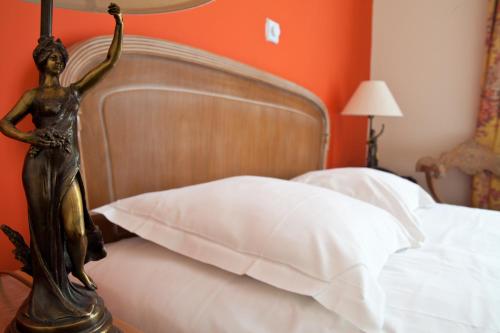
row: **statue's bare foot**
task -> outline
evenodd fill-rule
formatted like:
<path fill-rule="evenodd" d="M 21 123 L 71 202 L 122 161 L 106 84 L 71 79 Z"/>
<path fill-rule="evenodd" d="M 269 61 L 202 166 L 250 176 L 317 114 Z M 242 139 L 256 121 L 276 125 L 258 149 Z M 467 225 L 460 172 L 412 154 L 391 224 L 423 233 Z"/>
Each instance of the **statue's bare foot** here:
<path fill-rule="evenodd" d="M 87 289 L 92 290 L 96 290 L 97 288 L 96 284 L 93 281 L 84 271 L 79 271 L 81 272 L 74 272 L 72 273 Z"/>

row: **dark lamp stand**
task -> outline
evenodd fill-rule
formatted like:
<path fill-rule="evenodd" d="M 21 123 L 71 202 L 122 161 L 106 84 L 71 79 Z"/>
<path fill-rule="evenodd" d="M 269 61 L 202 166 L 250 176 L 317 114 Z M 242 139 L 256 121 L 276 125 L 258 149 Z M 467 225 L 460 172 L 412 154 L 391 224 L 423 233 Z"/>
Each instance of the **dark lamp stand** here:
<path fill-rule="evenodd" d="M 45 36 L 51 36 L 52 34 L 52 28 L 53 6 L 53 0 L 42 0 L 41 3 L 41 14 L 40 33 L 40 37 Z"/>
<path fill-rule="evenodd" d="M 78 96 L 101 78 L 118 60 L 121 50 L 123 27 L 120 9 L 115 3 L 109 6 L 108 13 L 114 17 L 116 23 L 114 36 L 108 54 L 109 59 L 84 77 L 78 87 L 62 87 L 59 82 L 59 75 L 67 61 L 67 52 L 59 40 L 54 41 L 52 36 L 53 0 L 41 0 L 40 38 L 33 54 L 41 78 L 39 87 L 27 93 L 10 113 L 1 119 L 0 133 L 31 145 L 23 170 L 23 177 L 28 206 L 31 242 L 29 247 L 20 234 L 4 225 L 0 227 L 15 246 L 14 254 L 25 266 L 21 269 L 33 277 L 31 291 L 17 312 L 15 317 L 3 332 L 8 333 L 122 333 L 114 326 L 111 314 L 105 306 L 103 299 L 95 292 L 96 286 L 89 276 L 84 272 L 83 265 L 90 260 L 99 260 L 105 257 L 102 236 L 91 220 L 84 201 L 74 194 L 69 198 L 75 198 L 70 206 L 64 207 L 59 203 L 68 196 L 70 185 L 65 183 L 66 177 L 73 175 L 72 184 L 82 184 L 78 166 L 79 155 L 76 146 L 77 138 L 72 131 L 78 106 Z M 51 102 L 61 106 L 57 114 L 57 120 L 47 126 L 36 126 L 32 141 L 26 140 L 15 127 L 16 123 L 29 113 L 46 108 L 52 110 Z M 85 233 L 74 239 L 68 236 L 79 228 L 79 223 L 84 225 Z M 69 281 L 69 272 L 82 283 Z M 37 155 L 43 149 L 50 149 L 50 153 Z M 81 215 L 74 220 L 74 213 L 77 209 Z M 63 221 L 73 225 L 63 227 Z M 53 181 L 53 176 L 62 178 Z"/>
<path fill-rule="evenodd" d="M 377 132 L 373 129 L 373 120 L 374 116 L 372 115 L 368 115 L 369 121 L 369 138 L 367 143 L 368 145 L 367 163 L 367 167 L 372 168 L 379 168 L 378 166 L 377 149 L 377 139 L 381 136 L 384 131 L 384 125 L 382 125 L 382 127 L 379 133 L 375 133 Z"/>

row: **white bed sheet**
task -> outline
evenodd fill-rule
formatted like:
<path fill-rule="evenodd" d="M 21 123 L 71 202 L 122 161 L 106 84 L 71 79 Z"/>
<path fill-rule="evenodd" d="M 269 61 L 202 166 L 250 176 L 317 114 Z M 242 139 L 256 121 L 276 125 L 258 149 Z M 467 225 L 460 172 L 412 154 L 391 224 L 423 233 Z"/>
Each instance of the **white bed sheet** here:
<path fill-rule="evenodd" d="M 283 291 L 244 276 L 238 276 L 181 256 L 139 238 L 133 238 L 108 245 L 109 256 L 105 261 L 87 264 L 87 270 L 97 283 L 109 309 L 117 316 L 146 332 L 198 333 L 241 332 L 300 332 L 309 333 L 336 332 L 347 333 L 360 331 L 310 298 Z M 455 332 L 500 332 L 500 213 L 462 207 L 436 204 L 433 208 L 418 210 L 427 239 L 422 248 L 410 250 L 392 255 L 382 271 L 379 279 L 387 295 L 386 319 L 383 331 L 388 333 Z"/>
<path fill-rule="evenodd" d="M 237 333 L 282 332 L 299 333 L 360 332 L 309 297 L 297 295 L 268 285 L 246 276 L 240 276 L 177 254 L 141 238 L 136 237 L 109 244 L 107 260 L 88 264 L 87 271 L 98 285 L 98 291 L 113 315 L 131 324 L 146 333 Z"/>

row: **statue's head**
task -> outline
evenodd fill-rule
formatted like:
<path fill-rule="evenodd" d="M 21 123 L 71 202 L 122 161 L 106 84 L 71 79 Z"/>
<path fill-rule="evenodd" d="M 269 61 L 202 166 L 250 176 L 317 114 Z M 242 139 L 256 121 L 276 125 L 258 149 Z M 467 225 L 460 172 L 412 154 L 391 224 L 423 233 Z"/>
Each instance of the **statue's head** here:
<path fill-rule="evenodd" d="M 60 39 L 54 40 L 54 37 L 50 36 L 51 37 L 44 36 L 39 39 L 37 46 L 33 52 L 33 56 L 35 63 L 37 67 L 40 72 L 44 73 L 48 71 L 56 71 L 55 75 L 63 71 L 67 63 L 69 57 L 66 49 L 62 43 Z"/>

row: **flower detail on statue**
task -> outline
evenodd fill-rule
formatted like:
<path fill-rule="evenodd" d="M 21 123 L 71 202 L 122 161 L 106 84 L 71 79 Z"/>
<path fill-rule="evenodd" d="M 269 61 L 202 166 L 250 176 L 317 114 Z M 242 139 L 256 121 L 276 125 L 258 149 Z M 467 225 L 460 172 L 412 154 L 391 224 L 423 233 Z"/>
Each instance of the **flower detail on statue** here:
<path fill-rule="evenodd" d="M 71 128 L 65 131 L 58 130 L 54 128 L 45 128 L 43 129 L 38 129 L 35 131 L 35 135 L 53 143 L 50 148 L 59 149 L 63 151 L 68 154 L 72 154 L 72 148 L 70 139 L 74 133 Z M 43 148 L 36 146 L 32 145 L 28 153 L 32 157 L 36 157 Z"/>

